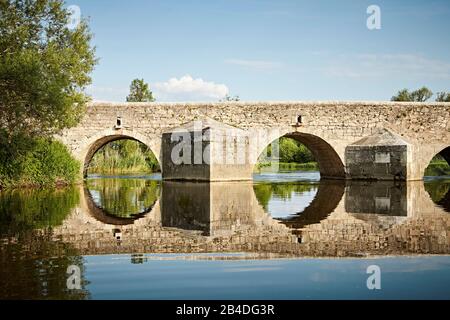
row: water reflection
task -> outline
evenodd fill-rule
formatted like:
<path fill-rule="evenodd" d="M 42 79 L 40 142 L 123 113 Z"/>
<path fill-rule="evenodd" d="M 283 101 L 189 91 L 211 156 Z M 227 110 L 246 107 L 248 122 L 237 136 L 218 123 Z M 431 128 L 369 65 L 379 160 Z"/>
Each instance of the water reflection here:
<path fill-rule="evenodd" d="M 449 217 L 439 205 L 433 204 L 429 186 L 421 182 L 403 183 L 385 182 L 313 181 L 291 182 L 292 174 L 286 183 L 281 175 L 266 182 L 260 176 L 255 183 L 243 182 L 218 182 L 210 183 L 141 181 L 137 184 L 118 179 L 104 183 L 96 182 L 93 187 L 103 191 L 103 196 L 96 198 L 132 203 L 125 207 L 137 211 L 145 207 L 133 206 L 136 198 L 142 203 L 153 204 L 140 214 L 126 217 L 114 216 L 107 210 L 108 202 L 95 204 L 94 214 L 92 210 L 93 197 L 84 197 L 79 215 L 66 220 L 66 229 L 61 234 L 62 239 L 67 237 L 67 230 L 74 230 L 69 236 L 84 253 L 137 252 L 228 252 L 232 251 L 265 252 L 294 255 L 352 256 L 364 254 L 415 253 L 449 253 Z M 78 234 L 95 234 L 95 238 L 85 238 Z M 80 214 L 86 214 L 81 220 L 89 222 L 80 226 Z M 434 194 L 444 193 L 440 189 L 435 186 Z M 442 203 L 442 198 L 438 197 L 437 203 Z M 160 198 L 155 201 L 160 189 Z M 136 187 L 129 189 L 128 184 Z M 416 245 L 423 242 L 428 245 Z"/>
<path fill-rule="evenodd" d="M 159 182 L 154 180 L 141 179 L 105 178 L 96 178 L 87 180 L 85 191 L 87 191 L 87 195 L 92 199 L 95 205 L 103 210 L 107 215 L 125 219 L 128 218 L 134 219 L 144 215 L 149 212 L 159 196 Z"/>
<path fill-rule="evenodd" d="M 61 225 L 71 210 L 79 204 L 80 198 L 78 188 L 72 187 L 63 189 L 29 189 L 2 191 L 0 193 L 0 235 L 4 236 L 20 234 L 22 232 L 30 230 L 49 228 Z"/>
<path fill-rule="evenodd" d="M 426 180 L 425 185 L 426 190 L 430 195 L 434 203 L 443 208 L 445 211 L 450 212 L 450 178 L 446 178 L 444 179 L 430 179 Z"/>
<path fill-rule="evenodd" d="M 309 197 L 302 197 L 298 200 L 303 201 L 303 205 L 298 207 L 288 216 L 278 218 L 281 222 L 291 228 L 295 234 L 301 238 L 301 231 L 303 227 L 320 222 L 328 217 L 337 207 L 342 200 L 345 188 L 345 183 L 342 181 L 325 181 L 319 184 L 309 185 L 311 187 L 316 190 L 315 196 L 311 202 Z M 270 185 L 275 189 L 278 187 Z M 300 185 L 304 189 L 304 185 Z"/>
<path fill-rule="evenodd" d="M 375 182 L 368 182 L 354 181 L 356 182 L 349 183 L 346 189 L 346 196 L 345 207 L 347 212 L 352 213 L 366 213 L 399 216 L 406 216 L 408 208 L 407 187 L 407 183 L 401 183 L 382 181 L 374 183 Z"/>
<path fill-rule="evenodd" d="M 55 241 L 52 229 L 62 227 L 70 214 L 79 203 L 80 199 L 78 188 L 69 188 L 57 190 L 39 190 L 33 189 L 6 191 L 0 192 L 0 297 L 9 298 L 34 299 L 38 298 L 51 299 L 85 299 L 89 297 L 89 293 L 85 289 L 87 282 L 84 277 L 83 259 L 71 243 Z M 70 264 L 80 267 L 80 290 L 68 290 L 66 285 L 67 279 L 67 268 Z"/>
<path fill-rule="evenodd" d="M 391 249 L 398 252 L 429 252 L 444 253 L 448 252 L 449 215 L 443 210 L 448 208 L 449 184 L 441 181 L 406 183 L 383 182 L 313 181 L 291 182 L 292 174 L 286 183 L 281 175 L 266 182 L 259 176 L 256 183 L 247 182 L 197 183 L 160 181 L 142 178 L 136 179 L 100 178 L 90 179 L 83 187 L 52 191 L 32 190 L 0 193 L 1 235 L 3 240 L 18 236 L 21 230 L 40 231 L 50 229 L 52 240 L 70 244 L 84 254 L 123 252 L 228 252 L 232 251 L 265 252 L 299 255 L 348 255 L 389 253 Z M 385 239 L 391 237 L 396 241 L 411 244 L 416 233 L 419 241 L 429 242 L 428 249 L 405 245 L 399 250 L 396 243 L 383 244 L 385 251 L 365 245 L 361 239 Z M 339 243 L 340 251 L 322 249 L 325 243 Z"/>
<path fill-rule="evenodd" d="M 379 182 L 318 181 L 310 175 L 294 173 L 287 175 L 257 175 L 254 182 L 195 183 L 160 181 L 143 177 L 134 179 L 100 178 L 89 179 L 84 186 L 57 190 L 29 190 L 0 192 L 0 297 L 40 297 L 70 299 L 82 299 L 90 296 L 84 288 L 88 281 L 83 278 L 82 291 L 67 291 L 65 284 L 67 265 L 79 265 L 84 278 L 84 255 L 92 255 L 126 253 L 131 255 L 131 264 L 141 264 L 149 259 L 144 253 L 164 254 L 169 253 L 189 254 L 246 252 L 260 257 L 277 256 L 351 256 L 417 254 L 450 254 L 450 235 L 449 180 L 436 180 L 405 183 Z"/>
<path fill-rule="evenodd" d="M 162 182 L 161 217 L 162 226 L 182 229 L 200 231 L 203 236 L 233 236 L 249 230 L 257 231 L 259 227 L 276 229 L 280 227 L 262 207 L 255 196 L 251 182 L 216 182 L 212 183 L 204 182 Z M 260 236 L 268 232 L 261 230 Z M 275 237 L 277 232 L 273 229 Z"/>

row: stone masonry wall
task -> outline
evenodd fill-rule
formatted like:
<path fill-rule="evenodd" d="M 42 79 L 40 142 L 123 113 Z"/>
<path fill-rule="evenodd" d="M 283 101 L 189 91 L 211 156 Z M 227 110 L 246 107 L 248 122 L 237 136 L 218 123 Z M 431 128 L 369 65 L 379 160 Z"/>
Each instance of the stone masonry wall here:
<path fill-rule="evenodd" d="M 374 133 L 381 128 L 389 129 L 402 137 L 412 145 L 411 157 L 408 161 L 408 180 L 421 179 L 424 171 L 432 157 L 450 145 L 450 103 L 408 103 L 386 102 L 223 102 L 219 103 L 93 103 L 88 107 L 86 116 L 77 127 L 66 130 L 58 138 L 64 142 L 78 159 L 84 162 L 90 158 L 97 149 L 107 142 L 122 137 L 137 139 L 150 147 L 160 157 L 162 133 L 191 121 L 210 118 L 225 124 L 246 130 L 276 128 L 273 139 L 291 133 L 299 133 L 309 134 L 320 138 L 336 152 L 342 163 L 335 162 L 336 166 L 345 164 L 345 148 L 350 144 Z M 117 117 L 122 117 L 123 128 L 115 129 Z M 297 125 L 297 118 L 301 114 L 303 123 Z M 260 153 L 263 148 L 255 151 Z M 300 134 L 298 140 L 303 139 Z"/>

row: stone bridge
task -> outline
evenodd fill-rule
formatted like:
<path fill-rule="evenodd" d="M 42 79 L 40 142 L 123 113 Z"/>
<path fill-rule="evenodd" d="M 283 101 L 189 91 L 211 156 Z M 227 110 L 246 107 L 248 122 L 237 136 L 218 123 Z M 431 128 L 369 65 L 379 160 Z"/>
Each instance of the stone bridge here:
<path fill-rule="evenodd" d="M 283 136 L 294 138 L 308 147 L 318 162 L 322 178 L 393 180 L 421 180 L 428 164 L 435 155 L 440 154 L 450 163 L 450 103 L 346 102 L 223 102 L 219 103 L 93 103 L 88 106 L 86 114 L 78 126 L 65 131 L 58 137 L 84 165 L 85 175 L 91 159 L 98 149 L 112 141 L 122 139 L 135 139 L 149 146 L 159 159 L 164 179 L 213 180 L 234 180 L 251 179 L 252 170 L 259 156 L 272 141 Z M 195 144 L 199 141 L 202 153 L 216 151 L 222 158 L 231 156 L 234 160 L 241 156 L 237 150 L 244 145 L 244 161 L 239 163 L 217 162 L 218 156 L 212 153 L 198 164 L 192 156 L 193 163 L 175 163 L 169 156 L 185 135 L 192 138 L 185 146 L 196 148 Z M 233 140 L 227 142 L 229 149 L 223 147 L 221 139 L 227 135 L 227 131 L 233 130 Z M 208 129 L 210 134 L 196 139 L 196 131 L 204 134 Z M 264 138 L 258 137 L 262 131 Z M 174 132 L 177 139 L 172 139 Z"/>

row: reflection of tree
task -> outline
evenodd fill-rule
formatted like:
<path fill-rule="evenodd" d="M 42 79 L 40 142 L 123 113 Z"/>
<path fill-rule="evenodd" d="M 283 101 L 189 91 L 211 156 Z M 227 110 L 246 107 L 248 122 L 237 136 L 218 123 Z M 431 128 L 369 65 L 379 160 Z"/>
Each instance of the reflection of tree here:
<path fill-rule="evenodd" d="M 112 178 L 110 179 L 94 179 L 88 180 L 87 187 L 95 203 L 109 214 L 120 217 L 128 218 L 148 210 L 156 201 L 159 196 L 159 183 L 153 180 L 135 179 L 120 179 Z"/>
<path fill-rule="evenodd" d="M 69 213 L 79 202 L 79 191 L 75 188 L 67 188 L 58 190 L 53 189 L 49 190 L 41 189 L 25 189 L 6 191 L 0 193 L 0 232 L 1 236 L 13 235 L 18 232 L 40 228 L 59 226 Z"/>
<path fill-rule="evenodd" d="M 425 183 L 425 187 L 426 191 L 430 194 L 430 196 L 434 203 L 435 203 L 443 207 L 447 210 L 450 210 L 450 180 L 436 180 L 438 181 L 428 182 L 430 183 Z"/>
<path fill-rule="evenodd" d="M 51 232 L 48 230 L 44 232 L 34 230 L 30 230 L 25 232 L 21 232 L 17 242 L 0 245 L 0 298 L 41 299 L 85 299 L 89 298 L 89 293 L 85 288 L 87 282 L 84 276 L 85 272 L 83 264 L 83 258 L 77 255 L 77 251 L 67 244 L 51 240 Z M 79 267 L 81 271 L 81 290 L 70 290 L 66 287 L 68 278 L 67 269 L 69 265 L 75 265 Z"/>
<path fill-rule="evenodd" d="M 59 226 L 70 212 L 79 203 L 79 191 L 75 187 L 58 190 L 15 190 L 0 193 L 0 237 L 2 241 L 0 245 L 0 298 L 43 299 L 83 299 L 88 298 L 88 292 L 84 289 L 85 283 L 83 261 L 74 248 L 67 244 L 52 239 L 52 227 Z M 66 272 L 69 265 L 77 265 L 81 271 L 81 290 L 68 290 L 66 284 L 68 276 Z"/>
<path fill-rule="evenodd" d="M 301 194 L 305 192 L 308 192 L 318 187 L 313 184 L 301 184 L 297 182 L 288 183 L 284 182 L 285 183 L 261 183 L 254 185 L 254 190 L 256 197 L 263 208 L 267 211 L 268 204 L 270 199 L 273 198 L 285 199 L 286 200 L 291 198 L 293 194 Z"/>
<path fill-rule="evenodd" d="M 431 162 L 429 165 L 425 170 L 424 176 L 443 176 L 450 175 L 450 167 L 448 163 L 444 160 L 440 161 Z M 441 156 L 438 156 L 434 158 L 437 158 Z"/>

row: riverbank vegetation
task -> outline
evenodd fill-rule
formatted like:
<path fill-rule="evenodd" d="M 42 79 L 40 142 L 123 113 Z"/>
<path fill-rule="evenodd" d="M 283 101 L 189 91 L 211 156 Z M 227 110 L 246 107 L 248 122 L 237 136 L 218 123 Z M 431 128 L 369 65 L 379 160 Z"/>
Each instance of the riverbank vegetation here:
<path fill-rule="evenodd" d="M 306 146 L 291 138 L 281 137 L 278 142 L 278 161 L 274 158 L 272 158 L 272 145 L 270 145 L 263 151 L 258 160 L 256 168 L 257 171 L 269 166 L 276 165 L 281 170 L 318 170 L 318 166 L 310 150 Z"/>
<path fill-rule="evenodd" d="M 91 83 L 90 75 L 96 63 L 95 50 L 90 44 L 92 36 L 85 19 L 79 19 L 76 24 L 69 24 L 71 15 L 64 2 L 59 0 L 22 1 L 18 0 L 0 1 L 0 137 L 1 141 L 0 160 L 0 187 L 6 187 L 27 185 L 48 185 L 74 182 L 79 166 L 64 146 L 50 138 L 62 130 L 76 125 L 84 114 L 85 106 L 89 99 L 84 93 L 85 87 Z"/>
<path fill-rule="evenodd" d="M 13 141 L 9 142 L 4 135 L 0 135 L 0 188 L 5 188 L 23 186 L 36 186 L 67 185 L 75 182 L 80 172 L 80 163 L 72 157 L 66 146 L 61 143 L 50 138 L 29 138 L 21 136 L 15 136 Z"/>
<path fill-rule="evenodd" d="M 450 166 L 447 162 L 442 156 L 438 155 L 436 155 L 425 170 L 425 176 L 450 176 Z"/>
<path fill-rule="evenodd" d="M 107 144 L 97 151 L 90 163 L 88 170 L 88 174 L 116 174 L 139 173 L 150 173 L 160 171 L 158 160 L 150 149 L 145 145 L 137 141 L 129 140 L 119 140 Z"/>

